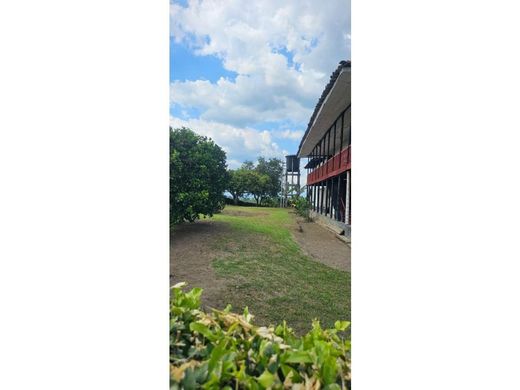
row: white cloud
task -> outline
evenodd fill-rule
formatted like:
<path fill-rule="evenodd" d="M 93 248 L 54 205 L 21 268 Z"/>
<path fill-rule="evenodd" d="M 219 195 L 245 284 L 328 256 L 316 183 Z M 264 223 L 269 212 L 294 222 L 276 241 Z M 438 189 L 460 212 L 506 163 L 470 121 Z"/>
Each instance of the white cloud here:
<path fill-rule="evenodd" d="M 238 74 L 235 80 L 221 79 L 214 83 L 207 81 L 174 81 L 171 86 L 171 102 L 182 107 L 196 107 L 201 110 L 201 118 L 208 121 L 216 121 L 240 127 L 251 126 L 261 122 L 285 120 L 297 124 L 306 124 L 331 72 L 336 68 L 340 60 L 350 58 L 350 0 L 330 0 L 319 2 L 312 0 L 288 0 L 281 3 L 277 0 L 264 0 L 255 2 L 207 0 L 190 1 L 187 8 L 173 3 L 170 8 L 171 33 L 176 41 L 186 43 L 199 55 L 211 55 L 220 58 L 225 68 Z"/>
<path fill-rule="evenodd" d="M 189 119 L 185 120 L 170 116 L 170 126 L 174 128 L 187 127 L 199 134 L 211 138 L 226 152 L 228 164 L 229 168 L 235 168 L 241 165 L 244 160 L 251 160 L 255 161 L 258 156 L 283 158 L 287 154 L 287 150 L 282 150 L 277 143 L 272 140 L 271 132 L 264 130 L 262 131 L 247 127 L 241 128 L 217 122 L 207 121 L 203 119 Z"/>
<path fill-rule="evenodd" d="M 174 81 L 171 85 L 171 102 L 182 107 L 196 107 L 203 112 L 200 117 L 207 120 L 224 122 L 238 126 L 252 125 L 266 121 L 276 121 L 287 120 L 297 123 L 305 123 L 309 119 L 316 97 L 312 94 L 305 95 L 301 94 L 298 87 L 286 79 L 286 84 L 280 87 L 265 81 L 263 77 L 257 75 L 249 76 L 239 75 L 234 82 L 222 78 L 214 84 L 206 80 L 186 81 Z"/>
<path fill-rule="evenodd" d="M 242 162 L 237 160 L 231 159 L 227 159 L 227 164 L 229 169 L 235 169 L 239 168 L 242 164 Z"/>
<path fill-rule="evenodd" d="M 304 134 L 304 132 L 300 130 L 280 130 L 278 131 L 274 131 L 273 133 L 275 137 L 284 139 L 288 139 L 296 141 L 300 141 Z"/>

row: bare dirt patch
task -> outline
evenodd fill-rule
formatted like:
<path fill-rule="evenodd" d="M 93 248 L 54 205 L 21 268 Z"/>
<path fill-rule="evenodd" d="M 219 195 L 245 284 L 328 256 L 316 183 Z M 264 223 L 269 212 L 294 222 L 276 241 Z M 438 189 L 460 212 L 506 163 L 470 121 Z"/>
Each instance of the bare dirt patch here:
<path fill-rule="evenodd" d="M 233 216 L 253 217 L 258 216 L 263 216 L 270 215 L 266 212 L 250 211 L 234 210 L 224 209 L 223 214 Z"/>
<path fill-rule="evenodd" d="M 351 272 L 351 248 L 345 243 L 336 238 L 335 234 L 319 224 L 312 222 L 307 222 L 298 216 L 294 229 L 292 230 L 293 236 L 305 253 L 314 260 L 322 263 L 336 269 Z"/>
<path fill-rule="evenodd" d="M 223 294 L 226 287 L 224 280 L 218 278 L 211 264 L 221 253 L 217 250 L 217 242 L 232 229 L 225 223 L 212 220 L 201 220 L 194 223 L 187 223 L 176 226 L 170 237 L 170 285 L 180 282 L 187 282 L 189 288 L 200 287 L 205 289 L 202 298 L 202 303 L 204 307 L 222 308 Z"/>

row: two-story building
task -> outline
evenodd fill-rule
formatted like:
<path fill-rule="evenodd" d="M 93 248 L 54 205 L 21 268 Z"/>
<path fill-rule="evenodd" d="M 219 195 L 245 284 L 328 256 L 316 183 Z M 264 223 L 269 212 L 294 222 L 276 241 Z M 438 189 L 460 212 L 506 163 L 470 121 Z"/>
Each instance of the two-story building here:
<path fill-rule="evenodd" d="M 300 158 L 307 158 L 307 163 L 304 167 L 307 171 L 307 197 L 311 203 L 311 215 L 333 225 L 338 226 L 344 230 L 346 236 L 350 236 L 351 214 L 351 61 L 341 61 L 338 67 L 333 73 L 319 100 L 311 117 L 306 131 L 300 143 L 297 155 Z"/>

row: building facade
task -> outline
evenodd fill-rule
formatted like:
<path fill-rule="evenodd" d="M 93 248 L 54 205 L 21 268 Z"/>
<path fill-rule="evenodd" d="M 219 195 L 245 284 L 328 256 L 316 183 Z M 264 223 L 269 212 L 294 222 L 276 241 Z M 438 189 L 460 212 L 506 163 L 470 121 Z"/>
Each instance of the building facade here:
<path fill-rule="evenodd" d="M 300 158 L 307 158 L 307 163 L 304 167 L 307 172 L 307 197 L 311 204 L 312 214 L 331 224 L 341 227 L 347 236 L 350 236 L 351 215 L 351 61 L 342 61 L 332 75 L 316 106 L 305 133 L 300 143 L 297 155 Z"/>

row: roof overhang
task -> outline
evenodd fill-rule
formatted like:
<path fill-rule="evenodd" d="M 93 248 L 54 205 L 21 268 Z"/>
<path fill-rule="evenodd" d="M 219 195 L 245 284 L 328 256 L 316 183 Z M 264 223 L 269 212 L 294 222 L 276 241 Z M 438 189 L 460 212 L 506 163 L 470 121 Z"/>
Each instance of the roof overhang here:
<path fill-rule="evenodd" d="M 332 87 L 323 102 L 311 126 L 304 136 L 298 152 L 298 157 L 302 158 L 310 155 L 314 147 L 320 140 L 328 129 L 332 126 L 341 113 L 349 107 L 351 103 L 351 66 L 342 68 Z"/>

